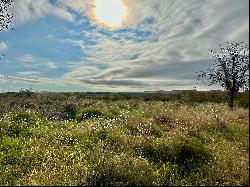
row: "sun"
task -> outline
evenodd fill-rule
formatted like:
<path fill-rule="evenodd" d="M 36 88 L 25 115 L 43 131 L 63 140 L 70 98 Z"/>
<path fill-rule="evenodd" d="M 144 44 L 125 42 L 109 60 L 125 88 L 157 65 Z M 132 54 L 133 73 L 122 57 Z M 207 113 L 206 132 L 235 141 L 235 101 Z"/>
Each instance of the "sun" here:
<path fill-rule="evenodd" d="M 95 8 L 94 12 L 96 20 L 101 24 L 103 24 L 103 25 L 111 28 L 115 28 L 120 27 L 127 16 L 127 8 L 123 1 L 124 0 L 95 0 Z"/>

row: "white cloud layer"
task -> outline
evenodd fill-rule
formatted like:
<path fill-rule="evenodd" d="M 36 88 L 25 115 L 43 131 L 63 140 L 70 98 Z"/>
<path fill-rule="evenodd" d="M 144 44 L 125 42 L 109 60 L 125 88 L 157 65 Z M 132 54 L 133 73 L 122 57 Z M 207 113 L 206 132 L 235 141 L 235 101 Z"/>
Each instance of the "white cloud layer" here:
<path fill-rule="evenodd" d="M 160 87 L 168 89 L 175 87 L 191 87 L 195 85 L 195 72 L 209 65 L 209 58 L 208 53 L 210 48 L 216 48 L 218 45 L 227 41 L 243 41 L 248 43 L 249 37 L 249 12 L 247 0 L 223 0 L 219 1 L 215 0 L 190 0 L 186 1 L 180 0 L 140 0 L 136 1 L 130 0 L 125 1 L 129 7 L 131 18 L 126 27 L 134 29 L 138 32 L 144 32 L 149 31 L 153 33 L 139 42 L 134 40 L 133 33 L 124 33 L 122 34 L 112 33 L 112 36 L 98 35 L 96 32 L 88 33 L 88 35 L 98 38 L 98 42 L 92 49 L 88 51 L 89 56 L 86 60 L 88 64 L 79 62 L 79 66 L 73 67 L 72 71 L 65 76 L 73 82 L 79 82 L 79 84 L 87 84 L 109 88 L 111 86 L 120 89 L 124 87 L 128 88 L 151 88 Z M 98 64 L 104 64 L 109 67 L 104 70 L 98 69 L 93 76 L 84 73 L 81 68 L 85 68 L 98 67 Z M 153 23 L 149 22 L 142 24 L 143 20 L 151 19 Z M 80 80 L 78 74 L 82 74 Z"/>
<path fill-rule="evenodd" d="M 129 18 L 124 26 L 124 30 L 120 32 L 108 31 L 108 35 L 101 33 L 103 28 L 97 27 L 96 29 L 84 30 L 81 33 L 72 31 L 72 38 L 68 38 L 60 41 L 74 46 L 78 46 L 84 54 L 81 61 L 77 62 L 69 62 L 69 70 L 60 79 L 68 83 L 73 83 L 83 85 L 87 84 L 96 87 L 101 87 L 117 89 L 150 89 L 161 88 L 165 89 L 178 88 L 191 88 L 196 84 L 195 79 L 195 72 L 209 65 L 209 58 L 208 54 L 210 48 L 215 49 L 218 45 L 228 41 L 242 41 L 248 44 L 249 36 L 249 0 L 243 0 L 143 0 L 124 0 L 129 10 Z M 87 15 L 88 9 L 94 1 L 82 0 L 57 0 L 53 4 L 48 0 L 16 0 L 14 9 L 16 16 L 16 23 L 22 23 L 32 20 L 36 20 L 47 15 L 54 15 L 69 21 L 73 21 L 81 24 L 82 21 L 75 18 L 74 14 Z M 96 43 L 89 46 L 85 41 L 86 38 L 90 39 Z M 32 61 L 32 56 L 26 56 L 21 60 Z M 47 67 L 52 69 L 58 67 L 50 62 Z M 73 37 L 77 34 L 83 38 L 81 39 Z"/>

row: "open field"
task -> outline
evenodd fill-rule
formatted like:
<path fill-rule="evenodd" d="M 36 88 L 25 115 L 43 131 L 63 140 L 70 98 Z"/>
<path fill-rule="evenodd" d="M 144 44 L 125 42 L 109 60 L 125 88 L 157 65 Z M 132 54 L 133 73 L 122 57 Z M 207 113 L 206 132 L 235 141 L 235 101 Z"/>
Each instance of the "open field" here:
<path fill-rule="evenodd" d="M 228 109 L 225 93 L 207 93 L 169 94 L 165 95 L 155 94 L 79 94 L 62 93 L 55 94 L 49 93 L 39 94 L 25 92 L 19 93 L 0 94 L 0 185 L 249 185 L 249 118 L 248 109 L 249 103 L 248 99 L 249 93 L 241 93 L 237 99 L 237 106 L 232 110 Z"/>

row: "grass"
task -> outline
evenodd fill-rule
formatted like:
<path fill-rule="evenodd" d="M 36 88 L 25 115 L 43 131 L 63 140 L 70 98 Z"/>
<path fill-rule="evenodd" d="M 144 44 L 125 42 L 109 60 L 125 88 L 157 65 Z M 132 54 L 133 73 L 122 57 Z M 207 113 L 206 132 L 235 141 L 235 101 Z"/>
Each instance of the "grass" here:
<path fill-rule="evenodd" d="M 110 101 L 100 100 L 80 99 L 63 104 L 57 103 L 56 108 L 48 113 L 43 112 L 46 106 L 36 106 L 38 103 L 33 103 L 30 108 L 24 107 L 17 110 L 4 111 L 0 121 L 0 185 L 102 185 L 106 186 L 129 185 L 243 185 L 249 185 L 249 148 L 248 109 L 240 107 L 230 110 L 225 103 L 201 103 L 191 104 L 172 101 L 168 102 L 156 101 L 145 102 L 141 100 L 118 100 Z M 55 113 L 58 118 L 51 118 Z M 49 100 L 50 104 L 55 101 Z M 32 104 L 32 99 L 28 100 Z"/>

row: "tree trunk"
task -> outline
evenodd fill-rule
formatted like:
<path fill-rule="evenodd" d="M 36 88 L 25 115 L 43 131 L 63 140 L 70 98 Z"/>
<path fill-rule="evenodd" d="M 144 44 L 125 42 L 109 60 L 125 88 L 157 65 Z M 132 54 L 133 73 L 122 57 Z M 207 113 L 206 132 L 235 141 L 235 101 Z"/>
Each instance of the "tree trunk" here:
<path fill-rule="evenodd" d="M 229 92 L 229 99 L 228 104 L 231 109 L 233 109 L 234 106 L 235 94 L 234 92 Z"/>

